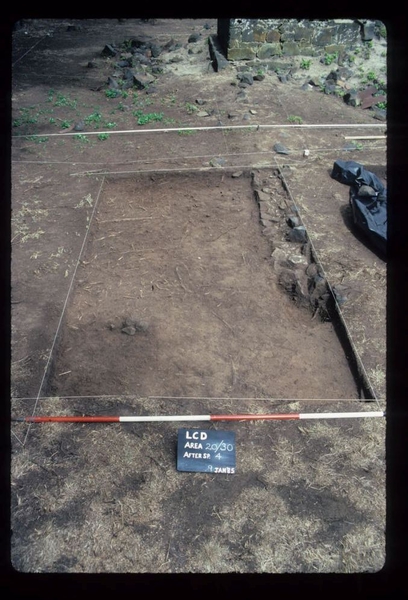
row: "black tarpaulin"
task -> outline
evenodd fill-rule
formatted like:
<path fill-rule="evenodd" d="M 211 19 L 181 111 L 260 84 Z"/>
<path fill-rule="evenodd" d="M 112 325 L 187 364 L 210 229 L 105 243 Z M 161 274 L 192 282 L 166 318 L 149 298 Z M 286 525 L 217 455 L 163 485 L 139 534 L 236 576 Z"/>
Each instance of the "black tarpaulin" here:
<path fill-rule="evenodd" d="M 375 174 L 368 171 L 360 164 L 354 161 L 348 161 L 336 160 L 333 166 L 332 178 L 344 184 L 350 185 L 350 203 L 352 210 L 354 223 L 363 231 L 381 253 L 386 254 L 387 232 L 387 193 L 386 189 L 380 180 Z"/>

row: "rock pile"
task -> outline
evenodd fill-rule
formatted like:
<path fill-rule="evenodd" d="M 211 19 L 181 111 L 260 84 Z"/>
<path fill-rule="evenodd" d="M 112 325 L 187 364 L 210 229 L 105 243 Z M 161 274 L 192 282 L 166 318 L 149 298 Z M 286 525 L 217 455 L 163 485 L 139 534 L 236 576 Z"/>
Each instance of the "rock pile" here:
<path fill-rule="evenodd" d="M 327 304 L 331 297 L 326 281 L 320 268 L 313 260 L 310 244 L 305 227 L 301 223 L 300 217 L 295 206 L 288 204 L 284 190 L 280 193 L 268 186 L 268 181 L 261 178 L 257 171 L 251 171 L 252 186 L 259 209 L 260 220 L 263 227 L 263 232 L 272 247 L 271 262 L 274 270 L 277 274 L 279 284 L 297 305 L 306 309 L 314 314 L 318 313 L 323 320 L 329 320 Z M 280 179 L 280 173 L 277 169 L 273 174 Z"/>

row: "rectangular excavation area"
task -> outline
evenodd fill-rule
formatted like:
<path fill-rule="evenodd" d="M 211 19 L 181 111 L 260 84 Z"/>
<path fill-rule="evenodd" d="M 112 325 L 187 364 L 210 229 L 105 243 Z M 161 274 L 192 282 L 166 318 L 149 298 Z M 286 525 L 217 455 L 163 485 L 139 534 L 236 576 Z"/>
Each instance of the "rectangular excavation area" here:
<path fill-rule="evenodd" d="M 277 275 L 272 266 L 270 242 L 263 236 L 258 205 L 254 196 L 249 171 L 236 178 L 216 170 L 204 172 L 143 174 L 111 177 L 105 180 L 65 314 L 61 335 L 57 345 L 47 391 L 49 395 L 70 396 L 134 394 L 139 397 L 158 396 L 315 398 L 358 398 L 357 389 L 344 352 L 331 323 L 311 318 L 310 312 L 295 305 L 278 284 Z"/>

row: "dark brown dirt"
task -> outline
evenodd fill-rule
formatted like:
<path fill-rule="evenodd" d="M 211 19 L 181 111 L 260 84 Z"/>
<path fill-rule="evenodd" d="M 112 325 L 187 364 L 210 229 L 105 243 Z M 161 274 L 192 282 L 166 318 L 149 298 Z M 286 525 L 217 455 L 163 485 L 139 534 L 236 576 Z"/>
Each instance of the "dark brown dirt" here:
<path fill-rule="evenodd" d="M 306 398 L 326 398 L 329 385 L 331 397 L 357 398 L 355 384 L 331 323 L 312 322 L 309 312 L 302 313 L 282 292 L 270 263 L 270 245 L 262 235 L 258 206 L 254 197 L 249 177 L 233 178 L 228 174 L 205 173 L 201 174 L 165 174 L 128 179 L 106 180 L 99 201 L 83 261 L 79 269 L 70 307 L 67 311 L 64 338 L 56 354 L 55 376 L 51 384 L 50 396 L 120 394 L 183 396 L 238 396 Z M 122 332 L 124 326 L 143 323 L 131 336 Z"/>
<path fill-rule="evenodd" d="M 272 235 L 264 236 L 250 172 L 270 181 L 271 198 L 286 205 L 291 200 L 276 177 L 275 169 L 289 163 L 288 184 L 307 219 L 314 210 L 321 218 L 307 220 L 309 233 L 328 241 L 318 247 L 330 276 L 330 242 L 359 251 L 352 231 L 345 224 L 337 205 L 312 200 L 312 183 L 323 197 L 340 186 L 328 175 L 334 159 L 351 157 L 343 149 L 342 133 L 293 129 L 181 132 L 177 128 L 203 125 L 267 123 L 288 124 L 288 115 L 299 114 L 310 123 L 372 123 L 366 112 L 345 107 L 341 99 L 279 85 L 274 74 L 246 89 L 245 102 L 237 99 L 235 66 L 223 74 L 210 72 L 203 20 L 156 22 L 93 20 L 77 23 L 82 29 L 66 31 L 71 21 L 32 21 L 26 31 L 16 31 L 13 42 L 13 132 L 24 136 L 13 138 L 12 241 L 12 414 L 18 416 L 37 414 L 204 414 L 223 412 L 370 410 L 360 401 L 356 383 L 332 322 L 318 319 L 284 292 L 271 259 L 272 248 L 281 244 L 285 221 L 284 210 Z M 384 420 L 211 424 L 212 428 L 237 432 L 237 472 L 234 476 L 176 472 L 177 423 L 121 425 L 12 424 L 12 563 L 17 570 L 27 572 L 71 572 L 244 573 L 377 571 L 384 563 L 385 490 L 384 485 Z M 138 92 L 122 99 L 106 97 L 106 81 L 114 68 L 112 60 L 99 56 L 105 44 L 144 34 L 166 43 L 172 36 L 184 45 L 193 29 L 202 33 L 202 53 L 188 55 L 188 46 L 166 56 L 153 93 Z M 352 158 L 373 166 L 384 164 L 383 150 L 376 142 Z M 143 129 L 174 127 L 176 132 L 116 134 L 101 140 L 89 132 Z M 82 119 L 87 121 L 83 137 L 52 137 Z M 371 336 L 381 338 L 384 315 L 379 306 L 378 320 L 368 325 L 355 313 Z M 371 260 L 370 250 L 363 250 L 364 265 L 342 258 L 351 278 Z M 161 120 L 139 126 L 134 111 L 162 115 Z M 270 150 L 277 140 L 290 147 L 291 155 L 282 159 Z M 209 115 L 201 118 L 192 107 L 202 97 Z M 212 159 L 224 157 L 225 167 L 211 167 Z M 368 343 L 364 359 L 370 367 L 372 348 Z M 135 327 L 134 336 L 122 332 L 122 327 Z M 310 160 L 302 157 L 304 147 L 311 148 Z M 230 176 L 236 169 L 244 172 L 238 179 Z M 178 53 L 181 62 L 167 62 Z M 23 137 L 41 133 L 43 139 Z M 150 396 L 178 396 L 173 400 Z M 94 59 L 97 68 L 86 67 Z"/>

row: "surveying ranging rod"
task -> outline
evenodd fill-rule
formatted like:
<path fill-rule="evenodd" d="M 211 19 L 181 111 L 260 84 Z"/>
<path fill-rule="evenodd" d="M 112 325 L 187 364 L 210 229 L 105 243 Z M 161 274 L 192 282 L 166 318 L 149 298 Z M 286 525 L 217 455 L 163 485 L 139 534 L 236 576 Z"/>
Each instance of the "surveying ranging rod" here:
<path fill-rule="evenodd" d="M 364 412 L 327 412 L 305 413 L 283 413 L 261 414 L 244 414 L 184 415 L 163 415 L 123 416 L 34 416 L 13 418 L 12 421 L 33 423 L 56 422 L 89 423 L 98 423 L 153 422 L 214 421 L 250 421 L 293 420 L 316 419 L 339 419 L 385 417 L 385 411 L 369 411 Z"/>

